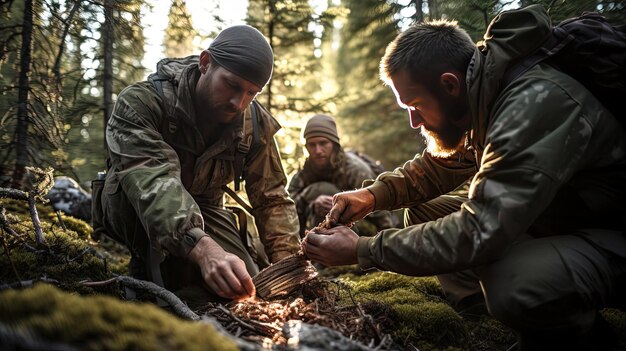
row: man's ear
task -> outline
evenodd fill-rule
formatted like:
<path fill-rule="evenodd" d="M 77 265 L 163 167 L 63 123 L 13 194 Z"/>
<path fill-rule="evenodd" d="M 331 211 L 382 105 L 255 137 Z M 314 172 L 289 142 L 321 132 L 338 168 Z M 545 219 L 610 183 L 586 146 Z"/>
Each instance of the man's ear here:
<path fill-rule="evenodd" d="M 212 58 L 208 50 L 204 50 L 200 53 L 199 64 L 199 68 L 202 73 L 206 73 L 210 64 Z"/>
<path fill-rule="evenodd" d="M 440 75 L 440 82 L 444 90 L 450 95 L 457 97 L 461 94 L 462 89 L 461 86 L 462 82 L 460 78 L 456 73 L 446 72 Z"/>

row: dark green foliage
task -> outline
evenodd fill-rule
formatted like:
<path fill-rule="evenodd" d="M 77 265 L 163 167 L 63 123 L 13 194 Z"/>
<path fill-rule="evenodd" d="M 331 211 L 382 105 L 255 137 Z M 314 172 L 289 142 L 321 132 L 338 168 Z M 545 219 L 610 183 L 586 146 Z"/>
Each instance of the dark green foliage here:
<path fill-rule="evenodd" d="M 45 166 L 49 165 L 66 174 L 71 173 L 81 181 L 87 180 L 104 168 L 104 124 L 95 122 L 99 118 L 103 119 L 102 106 L 103 52 L 100 46 L 102 34 L 102 4 L 93 2 L 46 0 L 34 2 L 33 19 L 32 56 L 29 68 L 29 93 L 27 101 L 18 101 L 17 83 L 20 71 L 21 24 L 24 11 L 22 1 L 1 2 L 0 7 L 0 66 L 1 79 L 0 92 L 0 176 L 12 177 L 16 156 L 17 107 L 22 103 L 28 108 L 27 142 L 25 150 L 29 165 Z M 142 57 L 144 39 L 140 21 L 140 10 L 143 0 L 114 1 L 115 30 L 113 84 L 115 94 L 127 85 L 143 77 Z"/>
<path fill-rule="evenodd" d="M 363 152 L 382 162 L 386 168 L 392 169 L 422 150 L 421 136 L 409 127 L 407 113 L 399 108 L 392 91 L 379 80 L 379 63 L 387 45 L 399 32 L 399 19 L 398 14 L 401 8 L 396 3 L 371 0 L 345 0 L 341 2 L 349 12 L 341 32 L 340 39 L 341 45 L 338 50 L 336 59 L 337 81 L 342 98 L 337 104 L 338 111 L 337 122 L 344 132 L 342 136 L 346 146 Z"/>

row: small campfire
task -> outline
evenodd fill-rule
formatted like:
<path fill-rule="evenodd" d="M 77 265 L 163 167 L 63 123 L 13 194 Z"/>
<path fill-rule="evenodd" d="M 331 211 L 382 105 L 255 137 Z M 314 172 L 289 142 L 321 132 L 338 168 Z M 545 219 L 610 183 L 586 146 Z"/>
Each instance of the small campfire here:
<path fill-rule="evenodd" d="M 391 311 L 383 305 L 373 302 L 363 305 L 354 302 L 350 305 L 344 306 L 338 304 L 340 297 L 340 285 L 336 285 L 338 290 L 332 291 L 330 283 L 314 279 L 307 282 L 303 290 L 306 296 L 314 291 L 320 295 L 313 298 L 309 296 L 284 298 L 270 301 L 254 298 L 227 305 L 216 305 L 208 309 L 206 313 L 217 319 L 232 335 L 263 345 L 271 344 L 286 345 L 289 341 L 289 336 L 284 333 L 283 326 L 291 321 L 300 321 L 310 324 L 315 324 L 336 330 L 347 338 L 359 341 L 364 344 L 377 345 L 390 342 L 390 338 L 382 333 L 383 326 L 389 326 L 392 320 Z"/>
<path fill-rule="evenodd" d="M 265 268 L 253 278 L 257 293 L 255 297 L 226 305 L 210 305 L 206 313 L 216 318 L 232 335 L 264 345 L 276 344 L 281 345 L 291 344 L 290 336 L 285 334 L 284 326 L 293 321 L 300 321 L 311 325 L 315 324 L 335 330 L 352 340 L 356 340 L 365 344 L 381 346 L 392 343 L 391 338 L 383 333 L 382 329 L 390 326 L 392 319 L 390 308 L 376 302 L 369 302 L 363 305 L 354 300 L 348 288 L 339 282 L 330 282 L 319 278 L 317 270 L 307 258 L 302 250 L 296 254 L 291 255 Z M 310 231 L 306 230 L 305 237 L 310 232 L 322 231 L 332 227 L 328 214 L 324 221 Z M 344 296 L 348 295 L 351 303 L 340 303 L 342 289 L 346 289 Z"/>
<path fill-rule="evenodd" d="M 212 316 L 233 335 L 260 344 L 272 344 L 285 345 L 290 343 L 289 336 L 284 333 L 283 326 L 291 321 L 300 321 L 310 324 L 315 324 L 336 330 L 347 338 L 367 344 L 378 344 L 390 342 L 390 338 L 382 333 L 382 326 L 391 322 L 390 311 L 383 306 L 373 302 L 363 306 L 352 299 L 351 304 L 339 304 L 341 288 L 349 294 L 349 290 L 339 282 L 332 283 L 319 278 L 317 270 L 301 251 L 271 265 L 260 272 L 253 278 L 257 291 L 257 296 L 246 300 L 232 303 L 225 306 L 217 304 L 208 306 L 207 314 Z M 374 315 L 367 314 L 366 310 L 373 310 Z"/>

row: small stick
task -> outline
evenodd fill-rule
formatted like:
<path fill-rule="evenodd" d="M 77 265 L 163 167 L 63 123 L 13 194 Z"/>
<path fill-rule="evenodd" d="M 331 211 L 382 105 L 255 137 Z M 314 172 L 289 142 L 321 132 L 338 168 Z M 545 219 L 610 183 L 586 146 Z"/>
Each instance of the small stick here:
<path fill-rule="evenodd" d="M 220 311 L 224 313 L 233 320 L 235 321 L 242 326 L 252 331 L 256 331 L 256 328 L 245 322 L 236 316 L 228 309 L 222 305 L 221 304 L 216 307 L 220 310 Z"/>
<path fill-rule="evenodd" d="M 35 204 L 36 204 L 35 197 L 35 193 L 30 192 L 28 196 L 29 208 L 31 216 L 35 229 L 35 235 L 36 243 L 40 246 L 45 246 L 47 245 L 42 231 L 41 224 Z"/>
<path fill-rule="evenodd" d="M 65 231 L 67 231 L 67 228 L 62 218 L 61 212 L 60 210 L 56 210 L 57 219 L 58 219 L 60 227 Z"/>

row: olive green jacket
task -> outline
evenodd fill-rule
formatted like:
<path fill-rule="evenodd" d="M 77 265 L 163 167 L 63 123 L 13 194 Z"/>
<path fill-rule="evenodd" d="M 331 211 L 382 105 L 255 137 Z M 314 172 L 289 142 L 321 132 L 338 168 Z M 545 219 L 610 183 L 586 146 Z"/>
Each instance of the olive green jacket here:
<path fill-rule="evenodd" d="M 490 25 L 484 46 L 477 48 L 467 70 L 467 86 L 473 123 L 466 152 L 459 163 L 459 155 L 449 159 L 437 159 L 427 154 L 419 155 L 394 172 L 381 175 L 368 189 L 375 195 L 375 209 L 394 209 L 421 203 L 453 189 L 472 176 L 468 200 L 459 211 L 434 221 L 401 229 L 386 230 L 371 238 L 358 238 L 358 260 L 362 268 L 374 267 L 411 275 L 432 275 L 462 270 L 490 262 L 503 255 L 512 243 L 527 235 L 539 236 L 577 233 L 597 242 L 600 246 L 626 257 L 626 247 L 612 247 L 611 243 L 597 239 L 600 232 L 625 233 L 626 133 L 617 120 L 589 91 L 571 77 L 545 64 L 536 65 L 506 88 L 500 87 L 501 79 L 514 58 L 532 52 L 550 32 L 551 24 L 547 13 L 539 5 L 502 14 Z"/>
<path fill-rule="evenodd" d="M 341 191 L 347 191 L 361 188 L 365 180 L 373 179 L 377 176 L 367 163 L 355 154 L 351 152 L 345 152 L 339 148 L 339 164 L 332 168 L 323 172 L 315 172 L 307 159 L 302 169 L 293 176 L 289 183 L 288 190 L 290 195 L 295 202 L 301 225 L 306 222 L 307 213 L 310 203 L 303 197 L 303 190 L 313 183 L 323 181 L 334 184 Z M 377 211 L 367 216 L 366 220 L 374 225 L 378 231 L 395 226 L 390 211 Z M 301 234 L 303 234 L 305 228 L 301 228 Z"/>
<path fill-rule="evenodd" d="M 165 99 L 160 96 L 152 82 L 148 81 L 133 84 L 120 93 L 106 129 L 106 137 L 112 166 L 105 183 L 104 197 L 122 190 L 128 197 L 153 243 L 172 254 L 179 256 L 186 256 L 200 238 L 220 228 L 204 228 L 202 210 L 204 206 L 224 206 L 222 187 L 234 180 L 234 151 L 242 139 L 250 146 L 252 137 L 251 110 L 247 108 L 242 117 L 229 125 L 224 125 L 220 138 L 208 147 L 196 126 L 197 122 L 211 117 L 196 113 L 192 98 L 196 83 L 200 75 L 197 63 L 187 65 L 171 60 L 166 64 L 159 64 L 158 72 L 177 84 L 163 83 Z M 298 221 L 295 206 L 285 190 L 286 179 L 273 136 L 280 127 L 277 121 L 264 109 L 258 109 L 260 142 L 251 148 L 245 159 L 244 172 L 245 188 L 261 238 L 272 262 L 299 250 Z M 164 133 L 170 133 L 172 140 L 165 141 Z"/>

